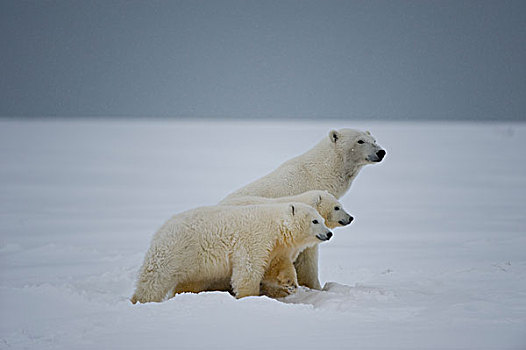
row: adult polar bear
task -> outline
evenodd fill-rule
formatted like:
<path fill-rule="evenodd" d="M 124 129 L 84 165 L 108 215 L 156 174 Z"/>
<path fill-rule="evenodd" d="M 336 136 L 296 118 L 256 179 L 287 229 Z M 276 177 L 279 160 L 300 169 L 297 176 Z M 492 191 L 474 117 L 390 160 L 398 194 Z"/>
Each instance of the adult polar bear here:
<path fill-rule="evenodd" d="M 315 146 L 305 153 L 289 160 L 267 175 L 241 188 L 227 196 L 224 200 L 225 202 L 235 197 L 246 196 L 258 196 L 272 198 L 295 195 L 312 190 L 326 190 L 338 199 L 342 197 L 350 187 L 352 182 L 364 165 L 381 162 L 386 153 L 376 142 L 374 138 L 370 133 L 352 129 L 331 130 L 328 136 L 323 139 Z M 298 284 L 317 289 L 321 289 L 320 283 L 318 279 L 318 247 L 307 249 L 300 254 L 294 264 L 297 272 Z"/>

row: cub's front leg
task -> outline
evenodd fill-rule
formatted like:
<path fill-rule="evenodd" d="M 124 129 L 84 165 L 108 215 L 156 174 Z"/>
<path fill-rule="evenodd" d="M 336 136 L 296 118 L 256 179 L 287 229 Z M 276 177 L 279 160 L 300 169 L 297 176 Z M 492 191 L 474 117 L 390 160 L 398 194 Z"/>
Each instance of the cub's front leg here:
<path fill-rule="evenodd" d="M 236 298 L 242 298 L 248 296 L 260 296 L 260 285 L 265 269 L 268 257 L 262 255 L 256 249 L 244 247 L 237 247 L 232 257 L 232 267 L 233 265 L 231 280 L 231 284 L 233 292 Z"/>

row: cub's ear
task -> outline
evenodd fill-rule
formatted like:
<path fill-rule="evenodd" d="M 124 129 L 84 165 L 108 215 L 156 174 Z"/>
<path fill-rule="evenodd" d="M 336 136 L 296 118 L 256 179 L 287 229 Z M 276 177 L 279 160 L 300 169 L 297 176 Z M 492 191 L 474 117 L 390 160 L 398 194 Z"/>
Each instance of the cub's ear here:
<path fill-rule="evenodd" d="M 371 135 L 370 131 L 366 131 L 366 134 L 370 136 Z"/>
<path fill-rule="evenodd" d="M 316 199 L 315 205 L 316 207 L 320 204 L 322 200 L 322 196 L 320 194 Z"/>
<path fill-rule="evenodd" d="M 290 206 L 291 212 L 294 217 L 295 214 L 295 209 L 294 205 L 291 204 Z"/>
<path fill-rule="evenodd" d="M 331 130 L 329 134 L 329 136 L 330 140 L 334 143 L 336 143 L 336 141 L 340 139 L 340 134 L 339 132 L 335 130 Z"/>

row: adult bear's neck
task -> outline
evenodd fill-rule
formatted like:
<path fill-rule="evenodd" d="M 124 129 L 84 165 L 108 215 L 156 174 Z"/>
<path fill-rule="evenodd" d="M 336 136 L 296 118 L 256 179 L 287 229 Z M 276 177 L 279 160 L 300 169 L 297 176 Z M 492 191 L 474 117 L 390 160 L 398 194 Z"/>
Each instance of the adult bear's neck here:
<path fill-rule="evenodd" d="M 306 171 L 310 176 L 314 184 L 316 184 L 316 188 L 310 190 L 326 190 L 337 198 L 341 198 L 349 189 L 354 179 L 361 169 L 363 165 L 355 164 L 349 164 L 343 155 L 338 155 L 329 147 L 320 143 L 312 149 L 308 151 L 304 154 L 304 166 Z"/>

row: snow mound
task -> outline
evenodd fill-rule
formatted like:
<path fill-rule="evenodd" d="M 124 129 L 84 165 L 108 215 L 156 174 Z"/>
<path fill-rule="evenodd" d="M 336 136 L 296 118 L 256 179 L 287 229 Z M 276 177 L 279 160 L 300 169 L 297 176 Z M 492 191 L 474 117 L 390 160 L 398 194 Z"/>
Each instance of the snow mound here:
<path fill-rule="evenodd" d="M 354 286 L 349 286 L 333 282 L 327 282 L 321 291 L 300 287 L 295 294 L 280 299 L 281 302 L 292 304 L 301 304 L 312 305 L 313 308 L 340 311 L 344 312 L 355 309 L 357 304 L 363 305 L 364 302 L 370 302 L 381 303 L 395 298 L 394 293 L 381 288 L 368 286 L 357 284 Z"/>

